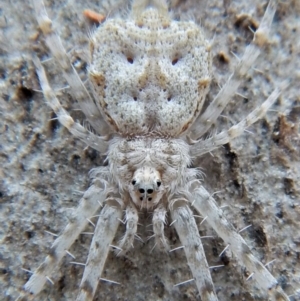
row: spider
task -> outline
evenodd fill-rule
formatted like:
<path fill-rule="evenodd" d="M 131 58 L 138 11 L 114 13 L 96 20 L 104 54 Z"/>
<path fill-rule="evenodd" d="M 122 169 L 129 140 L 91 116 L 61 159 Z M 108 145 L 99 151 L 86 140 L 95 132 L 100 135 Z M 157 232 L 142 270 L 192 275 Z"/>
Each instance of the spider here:
<path fill-rule="evenodd" d="M 248 269 L 260 289 L 267 291 L 272 300 L 290 300 L 267 269 L 253 254 L 242 237 L 226 218 L 210 193 L 203 186 L 199 178 L 199 171 L 191 166 L 192 160 L 229 142 L 244 133 L 245 129 L 264 116 L 285 87 L 286 82 L 274 90 L 264 103 L 234 126 L 208 138 L 203 138 L 217 119 L 234 94 L 247 71 L 252 65 L 266 41 L 276 8 L 277 0 L 271 0 L 253 39 L 229 79 L 202 114 L 202 109 L 212 78 L 211 46 L 206 40 L 199 26 L 191 21 L 175 21 L 171 19 L 166 1 L 134 0 L 128 19 L 108 19 L 94 32 L 90 39 L 91 62 L 88 71 L 94 98 L 90 96 L 71 63 L 58 37 L 53 30 L 42 0 L 33 0 L 39 25 L 45 36 L 47 44 L 59 64 L 75 98 L 79 103 L 93 131 L 87 129 L 75 121 L 62 106 L 49 85 L 43 66 L 37 57 L 33 58 L 40 84 L 47 102 L 56 114 L 60 123 L 88 146 L 107 156 L 108 165 L 92 169 L 90 173 L 92 184 L 84 194 L 74 215 L 60 236 L 55 240 L 45 260 L 37 269 L 25 285 L 25 290 L 35 295 L 41 291 L 47 281 L 51 281 L 51 273 L 57 267 L 68 250 L 95 214 L 102 208 L 95 229 L 79 290 L 77 300 L 93 300 L 109 252 L 112 246 L 120 256 L 124 254 L 132 247 L 137 231 L 139 210 L 153 210 L 153 235 L 155 247 L 165 251 L 169 251 L 169 243 L 164 233 L 167 212 L 172 220 L 170 225 L 175 227 L 183 248 L 196 285 L 202 300 L 218 300 L 211 276 L 192 208 L 201 215 L 232 250 L 242 265 Z M 125 234 L 116 247 L 112 245 L 118 227 L 123 218 L 126 228 Z"/>

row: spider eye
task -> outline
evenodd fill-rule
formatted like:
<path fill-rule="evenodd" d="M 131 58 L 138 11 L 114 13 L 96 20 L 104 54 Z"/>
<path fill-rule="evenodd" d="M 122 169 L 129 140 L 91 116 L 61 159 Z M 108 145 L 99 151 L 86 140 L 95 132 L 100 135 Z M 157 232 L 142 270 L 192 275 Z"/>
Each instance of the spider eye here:
<path fill-rule="evenodd" d="M 132 182 L 132 185 L 134 185 L 136 184 L 136 180 L 132 180 L 131 184 Z"/>
<path fill-rule="evenodd" d="M 157 181 L 157 186 L 160 187 L 161 185 L 161 181 Z"/>
<path fill-rule="evenodd" d="M 172 65 L 176 65 L 179 59 L 180 58 L 174 58 L 172 61 Z"/>
<path fill-rule="evenodd" d="M 133 64 L 133 58 L 131 57 L 127 57 L 127 61 L 131 64 Z"/>

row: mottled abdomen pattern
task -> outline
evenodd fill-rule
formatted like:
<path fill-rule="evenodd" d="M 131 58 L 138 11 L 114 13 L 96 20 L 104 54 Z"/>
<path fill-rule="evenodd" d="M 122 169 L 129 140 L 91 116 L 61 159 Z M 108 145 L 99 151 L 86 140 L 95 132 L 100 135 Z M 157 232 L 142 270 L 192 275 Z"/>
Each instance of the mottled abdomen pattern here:
<path fill-rule="evenodd" d="M 137 18 L 107 20 L 94 34 L 91 40 L 91 53 L 92 61 L 88 71 L 93 88 L 96 103 L 108 122 L 117 131 L 123 136 L 151 134 L 166 137 L 177 137 L 188 129 L 200 112 L 206 95 L 208 91 L 211 78 L 211 62 L 210 47 L 199 27 L 193 22 L 170 21 L 169 16 L 160 14 L 154 9 L 147 9 Z"/>

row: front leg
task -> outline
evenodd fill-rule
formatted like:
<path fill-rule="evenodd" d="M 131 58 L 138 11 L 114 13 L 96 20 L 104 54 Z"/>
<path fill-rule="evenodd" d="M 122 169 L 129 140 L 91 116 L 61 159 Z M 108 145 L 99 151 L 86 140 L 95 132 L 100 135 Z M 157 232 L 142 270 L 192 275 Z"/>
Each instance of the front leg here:
<path fill-rule="evenodd" d="M 176 200 L 170 207 L 172 219 L 180 240 L 184 248 L 189 267 L 190 267 L 202 301 L 218 301 L 211 276 L 203 247 L 196 223 L 192 212 L 188 206 L 186 200 Z"/>
<path fill-rule="evenodd" d="M 123 205 L 121 200 L 118 201 L 114 199 L 108 199 L 105 206 L 101 212 L 100 216 L 97 223 L 94 234 L 87 261 L 85 267 L 83 277 L 80 286 L 80 292 L 76 300 L 79 301 L 92 301 L 99 283 L 100 278 L 104 267 L 111 244 L 115 236 L 119 223 L 122 213 L 122 205 Z"/>
<path fill-rule="evenodd" d="M 95 214 L 105 200 L 108 191 L 104 182 L 96 181 L 84 194 L 79 205 L 69 223 L 58 238 L 54 242 L 49 251 L 49 254 L 44 261 L 33 274 L 25 285 L 25 290 L 33 294 L 38 294 L 43 288 L 47 280 L 49 280 L 55 268 L 57 268 L 70 247 L 84 229 L 88 223 L 88 219 Z"/>
<path fill-rule="evenodd" d="M 289 301 L 289 297 L 284 292 L 279 285 L 277 281 L 260 261 L 255 257 L 242 237 L 228 220 L 224 217 L 223 212 L 217 205 L 214 199 L 205 189 L 201 184 L 200 181 L 194 181 L 191 186 L 190 191 L 193 197 L 192 204 L 195 209 L 203 216 L 207 217 L 207 220 L 210 225 L 224 241 L 228 245 L 231 247 L 232 251 L 246 268 L 251 272 L 259 287 L 268 292 L 272 299 L 278 301 Z"/>
<path fill-rule="evenodd" d="M 130 248 L 133 248 L 133 244 L 136 234 L 137 230 L 138 218 L 138 212 L 136 208 L 133 204 L 130 204 L 126 207 L 125 214 L 126 232 L 120 241 L 117 249 L 116 250 L 117 255 L 122 255 L 126 253 Z"/>
<path fill-rule="evenodd" d="M 153 220 L 152 218 L 154 236 L 155 240 L 155 247 L 157 246 L 159 250 L 169 251 L 169 244 L 167 238 L 165 237 L 164 230 L 164 226 L 166 222 L 166 215 L 167 211 L 163 205 L 160 205 L 154 210 L 153 215 Z"/>

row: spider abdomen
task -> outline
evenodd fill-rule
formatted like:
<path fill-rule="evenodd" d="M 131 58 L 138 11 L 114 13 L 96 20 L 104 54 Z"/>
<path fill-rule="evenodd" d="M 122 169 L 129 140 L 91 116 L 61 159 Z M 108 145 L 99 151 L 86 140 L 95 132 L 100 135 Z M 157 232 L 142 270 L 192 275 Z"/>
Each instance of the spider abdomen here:
<path fill-rule="evenodd" d="M 150 132 L 158 133 L 162 136 L 177 137 L 188 129 L 200 112 L 206 95 L 208 91 L 211 78 L 211 62 L 210 47 L 199 26 L 192 22 L 171 21 L 168 16 L 162 16 L 159 10 L 148 8 L 138 17 L 125 20 L 121 19 L 107 20 L 94 34 L 91 40 L 91 53 L 92 61 L 89 67 L 89 75 L 92 85 L 97 105 L 114 129 L 124 135 L 143 135 Z"/>

